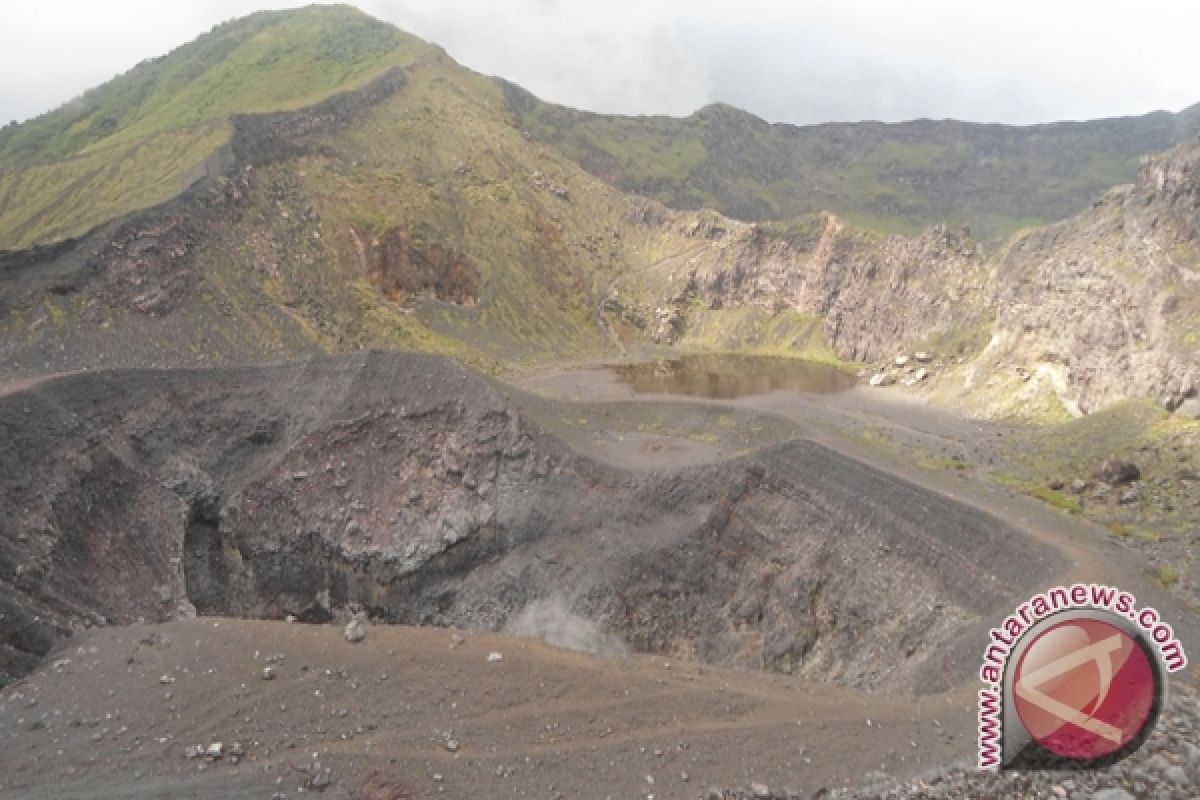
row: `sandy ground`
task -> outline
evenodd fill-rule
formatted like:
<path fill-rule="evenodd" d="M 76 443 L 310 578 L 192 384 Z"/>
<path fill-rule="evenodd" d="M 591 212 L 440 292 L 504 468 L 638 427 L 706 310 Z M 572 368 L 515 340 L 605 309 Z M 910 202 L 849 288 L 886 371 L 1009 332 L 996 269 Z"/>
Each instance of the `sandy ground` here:
<path fill-rule="evenodd" d="M 874 769 L 903 775 L 975 756 L 974 686 L 933 697 L 865 693 L 773 674 L 719 669 L 656 657 L 604 658 L 552 648 L 536 641 L 483 633 L 375 626 L 361 644 L 346 643 L 339 627 L 203 618 L 160 625 L 95 630 L 75 639 L 35 674 L 0 693 L 0 798 L 258 798 L 320 796 L 369 800 L 435 797 L 703 798 L 710 786 L 746 786 L 755 781 L 812 795 L 818 788 L 845 784 Z M 625 468 L 653 468 L 728 458 L 763 438 L 806 437 L 994 514 L 1072 557 L 1064 580 L 1085 579 L 1119 584 L 1163 610 L 1185 645 L 1197 652 L 1196 615 L 1179 607 L 1089 524 L 965 472 L 921 467 L 913 453 L 955 454 L 985 465 L 1011 427 L 954 417 L 897 392 L 858 389 L 827 396 L 782 392 L 723 401 L 635 395 L 602 368 L 562 368 L 527 374 L 514 384 L 523 390 L 582 404 L 572 445 Z M 621 409 L 650 404 L 677 423 L 679 435 L 630 411 L 620 422 Z M 221 759 L 188 758 L 188 747 L 224 744 Z M 773 422 L 751 433 L 755 414 Z M 235 764 L 234 743 L 245 753 Z M 882 440 L 863 433 L 885 430 Z"/>
<path fill-rule="evenodd" d="M 161 625 L 96 630 L 55 657 L 61 660 L 0 694 L 0 798 L 247 798 L 298 797 L 305 782 L 327 773 L 331 783 L 322 796 L 359 798 L 490 797 L 703 797 L 709 786 L 761 783 L 808 793 L 875 769 L 904 773 L 972 755 L 973 739 L 970 696 L 921 699 L 873 695 L 761 673 L 724 670 L 648 656 L 604 658 L 553 648 L 533 639 L 439 629 L 373 627 L 361 643 L 347 643 L 339 627 L 204 618 Z M 222 742 L 226 755 L 218 761 L 187 758 L 187 747 Z M 228 754 L 236 741 L 246 753 L 237 764 Z"/>
<path fill-rule="evenodd" d="M 762 413 L 791 423 L 791 431 L 775 433 L 811 439 L 839 452 L 996 516 L 1036 539 L 1068 555 L 1073 567 L 1061 577 L 1061 582 L 1092 581 L 1119 586 L 1134 593 L 1142 606 L 1154 606 L 1170 620 L 1190 652 L 1200 652 L 1200 615 L 1147 576 L 1142 563 L 1134 559 L 1104 529 L 1080 517 L 1065 514 L 1041 502 L 986 479 L 986 469 L 1001 462 L 1004 441 L 1022 429 L 1013 423 L 964 418 L 898 388 L 879 389 L 860 386 L 843 392 L 819 394 L 783 391 L 718 400 L 690 396 L 637 394 L 604 365 L 566 365 L 528 371 L 512 380 L 523 390 L 554 399 L 584 403 L 617 403 L 632 408 L 642 404 L 667 404 L 676 416 L 685 417 L 690 407 L 721 408 Z M 712 445 L 706 454 L 685 438 L 659 443 L 661 453 L 686 453 L 686 463 L 726 457 L 733 448 Z M 637 465 L 636 451 L 612 455 L 613 445 L 606 449 L 590 449 L 590 455 L 627 467 Z M 956 457 L 980 470 L 944 469 L 945 461 Z M 1200 673 L 1194 671 L 1185 677 L 1195 684 L 1200 682 Z M 571 442 L 586 450 L 586 441 Z"/>

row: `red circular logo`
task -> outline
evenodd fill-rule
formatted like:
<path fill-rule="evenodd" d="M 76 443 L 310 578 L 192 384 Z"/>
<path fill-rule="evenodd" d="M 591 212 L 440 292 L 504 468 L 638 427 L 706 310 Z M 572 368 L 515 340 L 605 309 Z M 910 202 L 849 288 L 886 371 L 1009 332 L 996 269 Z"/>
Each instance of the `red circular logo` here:
<path fill-rule="evenodd" d="M 1012 676 L 1013 701 L 1021 722 L 1034 741 L 1059 756 L 1083 760 L 1106 757 L 1132 742 L 1152 720 L 1158 690 L 1155 671 L 1143 646 L 1123 630 L 1103 620 L 1077 618 L 1058 623 L 1039 633 L 1024 651 Z"/>

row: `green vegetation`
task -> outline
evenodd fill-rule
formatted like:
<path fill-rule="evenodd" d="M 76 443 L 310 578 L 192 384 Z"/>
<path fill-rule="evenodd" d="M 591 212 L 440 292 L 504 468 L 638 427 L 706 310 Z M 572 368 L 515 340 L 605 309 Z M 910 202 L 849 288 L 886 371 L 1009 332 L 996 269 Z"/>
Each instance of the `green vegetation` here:
<path fill-rule="evenodd" d="M 205 160 L 229 139 L 227 120 L 233 114 L 291 109 L 308 106 L 336 92 L 361 86 L 391 67 L 405 65 L 434 50 L 423 42 L 346 6 L 311 7 L 297 11 L 260 13 L 217 26 L 209 33 L 163 57 L 143 63 L 59 109 L 22 124 L 0 130 L 0 249 L 16 249 L 80 234 L 104 221 L 173 197 L 198 175 Z"/>
<path fill-rule="evenodd" d="M 1036 486 L 1029 490 L 1030 495 L 1062 511 L 1072 514 L 1081 514 L 1082 506 L 1077 498 L 1058 490 L 1043 486 Z"/>
<path fill-rule="evenodd" d="M 1180 576 L 1177 570 L 1172 566 L 1164 564 L 1158 566 L 1153 574 L 1154 580 L 1164 588 L 1170 588 L 1179 581 Z"/>
<path fill-rule="evenodd" d="M 995 312 L 989 309 L 984 314 L 979 324 L 971 328 L 960 328 L 935 332 L 913 348 L 916 350 L 922 350 L 966 358 L 972 357 L 983 351 L 991 338 L 995 319 Z"/>
<path fill-rule="evenodd" d="M 64 159 L 84 151 L 125 143 L 156 133 L 226 118 L 235 113 L 274 111 L 308 106 L 336 91 L 362 84 L 391 66 L 408 63 L 429 49 L 425 43 L 346 6 L 313 6 L 298 11 L 258 13 L 216 26 L 212 31 L 162 57 L 149 60 L 57 110 L 0 133 L 0 169 Z"/>
<path fill-rule="evenodd" d="M 495 110 L 508 108 L 508 121 L 610 183 L 684 209 L 710 207 L 742 219 L 782 219 L 830 209 L 855 225 L 877 232 L 910 234 L 939 221 L 969 224 L 980 239 L 996 240 L 1021 228 L 1069 216 L 1113 184 L 1131 181 L 1141 154 L 1163 150 L 1200 130 L 1200 113 L 1156 114 L 1135 118 L 1021 128 L 951 122 L 865 123 L 810 126 L 770 125 L 752 115 L 724 105 L 709 106 L 686 118 L 608 116 L 574 111 L 541 102 L 524 91 L 455 67 L 450 81 L 493 98 Z M 223 24 L 163 57 L 149 60 L 55 111 L 0 132 L 0 248 L 21 248 L 81 233 L 109 218 L 159 202 L 181 189 L 228 134 L 222 123 L 234 114 L 299 108 L 365 83 L 391 67 L 408 65 L 437 53 L 434 47 L 346 6 L 315 6 L 295 11 L 259 13 Z M 510 189 L 499 183 L 471 190 L 506 197 Z"/>
<path fill-rule="evenodd" d="M 1083 512 L 1083 507 L 1078 498 L 1023 476 L 1005 472 L 993 472 L 990 477 L 996 482 L 1015 489 L 1032 497 L 1039 499 L 1057 509 L 1069 514 L 1079 514 Z"/>
<path fill-rule="evenodd" d="M 627 190 L 645 194 L 679 209 L 711 207 L 741 219 L 780 219 L 829 209 L 855 224 L 878 232 L 912 234 L 934 223 L 966 224 L 984 241 L 999 241 L 1023 228 L 1062 219 L 1080 211 L 1112 186 L 1133 181 L 1140 156 L 1168 149 L 1200 132 L 1200 114 L 1189 112 L 1024 128 L 928 120 L 891 124 L 868 122 L 806 126 L 770 125 L 752 115 L 724 105 L 709 106 L 686 118 L 618 117 L 579 112 L 545 103 L 515 87 L 506 86 L 508 103 L 520 126 L 536 140 L 551 144 L 595 174 Z"/>
<path fill-rule="evenodd" d="M 1161 540 L 1161 535 L 1155 531 L 1144 529 L 1128 523 L 1114 523 L 1109 525 L 1109 527 L 1115 535 L 1121 538 L 1126 539 L 1130 538 L 1148 542 L 1155 542 Z"/>
<path fill-rule="evenodd" d="M 598 320 L 598 295 L 616 276 L 644 274 L 655 260 L 683 258 L 696 249 L 696 241 L 670 226 L 630 222 L 625 197 L 564 159 L 532 145 L 494 111 L 501 99 L 493 82 L 463 71 L 447 59 L 430 59 L 410 67 L 404 90 L 359 113 L 347 127 L 301 139 L 311 155 L 255 169 L 252 191 L 238 223 L 220 229 L 197 260 L 217 265 L 221 274 L 210 283 L 239 314 L 254 316 L 263 298 L 288 308 L 317 341 L 332 349 L 379 347 L 413 349 L 450 354 L 488 370 L 498 365 L 566 358 L 593 358 L 614 350 Z M 468 295 L 452 303 L 420 289 L 419 272 L 432 266 L 470 274 Z M 807 319 L 790 334 L 797 342 L 805 332 L 819 337 L 819 320 Z M 409 281 L 410 291 L 393 291 L 401 277 Z"/>
<path fill-rule="evenodd" d="M 0 247 L 17 250 L 41 242 L 51 242 L 83 234 L 99 224 L 138 209 L 164 202 L 179 193 L 195 178 L 198 165 L 229 138 L 227 123 L 209 123 L 192 128 L 155 134 L 128 145 L 118 145 L 89 152 L 66 161 L 10 172 L 0 172 Z"/>
<path fill-rule="evenodd" d="M 1004 449 L 1002 468 L 990 476 L 996 481 L 1027 493 L 1070 513 L 1080 513 L 1103 525 L 1120 538 L 1153 541 L 1164 535 L 1196 529 L 1196 510 L 1189 504 L 1178 480 L 1180 463 L 1188 463 L 1200 444 L 1200 421 L 1169 413 L 1147 399 L 1130 399 L 1098 412 L 1066 422 L 1034 426 L 1013 432 Z M 1060 481 L 1067 484 L 1076 479 L 1088 481 L 1106 459 L 1130 460 L 1140 468 L 1142 487 L 1156 487 L 1142 492 L 1154 501 L 1133 506 L 1116 503 L 1119 488 L 1110 490 L 1106 498 L 1094 497 L 1091 489 L 1079 495 L 1048 488 Z"/>
<path fill-rule="evenodd" d="M 686 334 L 677 344 L 684 351 L 709 352 L 714 351 L 766 355 L 791 356 L 828 363 L 842 363 L 826 341 L 822 317 L 788 310 L 772 315 L 762 309 L 749 306 L 735 308 L 712 310 L 697 304 L 689 310 Z"/>
<path fill-rule="evenodd" d="M 971 465 L 963 459 L 957 458 L 934 457 L 923 453 L 918 453 L 915 457 L 916 464 L 927 471 L 943 471 L 966 472 L 971 471 Z"/>

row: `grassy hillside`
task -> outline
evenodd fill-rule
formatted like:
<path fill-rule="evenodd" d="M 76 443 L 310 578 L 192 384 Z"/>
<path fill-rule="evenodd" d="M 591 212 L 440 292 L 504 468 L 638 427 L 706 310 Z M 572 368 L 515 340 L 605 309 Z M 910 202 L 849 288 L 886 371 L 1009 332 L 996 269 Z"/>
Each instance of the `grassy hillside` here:
<path fill-rule="evenodd" d="M 531 141 L 510 124 L 499 85 L 434 52 L 407 67 L 401 88 L 357 109 L 343 124 L 321 126 L 319 112 L 298 111 L 279 156 L 242 170 L 237 162 L 205 193 L 134 216 L 99 249 L 100 264 L 85 263 L 86 248 L 69 248 L 31 269 L 0 269 L 0 365 L 22 374 L 109 363 L 170 364 L 237 362 L 322 350 L 411 349 L 452 354 L 479 366 L 607 356 L 645 346 L 661 286 L 640 276 L 661 276 L 665 265 L 711 270 L 729 269 L 741 251 L 729 237 L 710 238 L 700 219 L 718 218 L 713 212 L 681 213 L 622 193 L 554 151 Z M 795 316 L 785 323 L 749 317 L 732 333 L 752 337 L 760 351 L 829 355 L 818 320 Z M 247 148 L 269 141 L 270 131 L 238 123 Z M 721 323 L 686 344 L 703 349 L 720 346 Z M 617 286 L 633 321 L 604 306 Z M 60 168 L 54 164 L 28 169 L 23 178 Z M 20 264 L 40 256 L 11 254 L 9 263 Z M 736 224 L 740 243 L 750 230 Z M 117 175 L 97 174 L 97 185 Z"/>
<path fill-rule="evenodd" d="M 687 118 L 604 116 L 544 104 L 520 88 L 499 82 L 495 108 L 535 141 L 549 145 L 610 184 L 685 210 L 711 207 L 743 220 L 786 219 L 829 209 L 852 222 L 879 232 L 913 233 L 938 221 L 969 225 L 978 239 L 997 241 L 1018 229 L 1069 217 L 1112 185 L 1132 180 L 1140 156 L 1164 150 L 1200 130 L 1200 105 L 1182 113 L 1023 128 L 928 120 L 896 124 L 773 125 L 725 105 L 712 105 Z M 162 57 L 145 62 L 61 108 L 20 125 L 0 129 L 0 250 L 21 249 L 81 234 L 103 222 L 172 197 L 197 176 L 199 165 L 228 139 L 226 121 L 232 114 L 304 108 L 336 92 L 361 86 L 391 67 L 409 65 L 436 52 L 436 48 L 347 6 L 315 6 L 293 11 L 260 13 L 229 22 Z M 462 81 L 478 77 L 456 66 Z"/>
<path fill-rule="evenodd" d="M 0 172 L 0 243 L 19 247 L 39 242 L 53 241 L 82 233 L 124 212 L 166 201 L 183 190 L 194 178 L 205 159 L 229 139 L 228 123 L 215 121 L 190 128 L 152 134 L 131 143 L 91 151 L 62 162 L 39 165 L 21 170 Z"/>
<path fill-rule="evenodd" d="M 79 234 L 110 218 L 166 200 L 185 186 L 200 164 L 227 139 L 227 127 L 217 124 L 234 114 L 292 109 L 310 105 L 335 92 L 360 86 L 392 66 L 405 65 L 433 49 L 419 40 L 346 6 L 312 7 L 296 11 L 260 13 L 222 25 L 165 56 L 145 62 L 61 108 L 20 125 L 0 129 L 0 249 L 16 249 Z"/>
<path fill-rule="evenodd" d="M 870 122 L 805 126 L 771 125 L 750 114 L 718 103 L 686 118 L 609 116 L 581 112 L 541 102 L 515 86 L 505 85 L 509 107 L 519 125 L 536 140 L 553 145 L 592 172 L 626 190 L 644 194 L 678 209 L 710 207 L 744 220 L 783 219 L 826 209 L 879 232 L 913 233 L 939 221 L 969 225 L 978 238 L 996 241 L 1024 227 L 1063 219 L 1083 209 L 1110 186 L 1133 181 L 1140 156 L 1164 151 L 1200 131 L 1200 105 L 1181 113 L 1023 127 L 923 120 L 893 124 Z"/>
<path fill-rule="evenodd" d="M 201 260 L 215 264 L 228 287 L 245 280 L 248 268 L 272 258 L 265 284 L 271 299 L 307 314 L 313 330 L 329 331 L 325 346 L 399 347 L 450 352 L 478 363 L 532 361 L 613 354 L 622 332 L 634 347 L 644 342 L 640 332 L 605 329 L 601 305 L 613 285 L 629 286 L 638 276 L 656 274 L 657 265 L 688 259 L 699 266 L 733 258 L 725 248 L 686 233 L 695 227 L 697 214 L 671 214 L 661 207 L 623 194 L 551 150 L 530 142 L 508 123 L 502 94 L 494 82 L 463 69 L 447 57 L 434 57 L 410 68 L 404 90 L 362 113 L 345 129 L 304 139 L 306 156 L 254 170 L 253 208 L 241 224 L 214 241 Z M 252 317 L 261 298 L 253 291 L 236 301 Z M 827 352 L 818 330 L 803 342 Z M 652 306 L 654 286 L 642 300 Z M 764 345 L 780 338 L 763 333 Z M 263 241 L 280 243 L 268 251 Z"/>
<path fill-rule="evenodd" d="M 72 369 L 123 346 L 131 363 L 214 361 L 377 346 L 438 350 L 484 362 L 541 361 L 670 346 L 877 361 L 910 344 L 966 358 L 990 344 L 1001 321 L 1015 343 L 1031 329 L 1047 333 L 1038 347 L 991 348 L 991 358 L 1015 358 L 1025 371 L 991 371 L 1026 386 L 1026 362 L 1048 352 L 1069 354 L 1042 369 L 1047 380 L 1068 381 L 1066 365 L 1109 359 L 1076 375 L 1110 376 L 1133 345 L 1075 336 L 1128 305 L 1146 312 L 1146 331 L 1165 331 L 1179 342 L 1136 344 L 1143 368 L 1129 374 L 1142 395 L 1169 398 L 1188 391 L 1194 293 L 1179 287 L 1179 265 L 1192 263 L 1191 154 L 1147 164 L 1138 197 L 1037 237 L 1021 259 L 992 258 L 953 228 L 935 225 L 913 238 L 881 235 L 943 217 L 999 232 L 1055 214 L 1126 175 L 1139 151 L 1200 123 L 1200 113 L 1024 128 L 923 121 L 894 125 L 773 126 L 722 105 L 684 119 L 602 117 L 548 106 L 506 84 L 464 69 L 439 50 L 346 7 L 317 7 L 233 22 L 88 94 L 81 102 L 6 132 L 0 151 L 23 167 L 0 172 L 0 251 L 70 238 L 124 212 L 156 205 L 84 246 L 1 254 L 0 323 L 15 371 Z M 742 223 L 713 211 L 675 211 L 612 186 L 630 184 L 677 205 L 731 205 L 747 215 L 830 207 L 842 214 L 817 213 L 771 224 Z M 1084 262 L 1106 289 L 1051 307 L 1043 290 L 1046 269 L 1061 267 L 1056 283 L 1072 288 Z M 350 92 L 328 106 L 311 105 L 328 94 L 360 87 L 399 64 L 404 72 L 382 92 Z M 990 306 L 1000 272 L 1006 288 L 1024 319 Z M 216 169 L 205 189 L 164 205 L 206 167 Z M 1096 408 L 1128 392 L 1126 383 L 1096 383 Z M 229 121 L 240 111 L 292 108 L 293 114 Z M 210 161 L 235 130 L 237 146 Z M 176 320 L 167 332 L 153 333 L 167 316 Z"/>
<path fill-rule="evenodd" d="M 239 113 L 288 109 L 309 105 L 335 91 L 362 83 L 390 66 L 407 63 L 429 48 L 421 41 L 346 6 L 312 7 L 290 12 L 263 12 L 216 26 L 212 31 L 162 57 L 149 60 L 56 110 L 21 125 L 0 131 L 0 169 L 63 159 L 83 152 Z"/>

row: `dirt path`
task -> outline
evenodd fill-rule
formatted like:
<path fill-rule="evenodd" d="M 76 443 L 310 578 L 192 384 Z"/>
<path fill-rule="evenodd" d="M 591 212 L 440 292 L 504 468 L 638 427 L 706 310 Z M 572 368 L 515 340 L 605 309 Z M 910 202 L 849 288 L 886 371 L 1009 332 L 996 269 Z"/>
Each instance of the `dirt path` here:
<path fill-rule="evenodd" d="M 787 420 L 795 426 L 795 435 L 815 441 L 838 452 L 993 515 L 1035 539 L 1067 555 L 1073 564 L 1061 582 L 1097 582 L 1119 586 L 1135 593 L 1141 605 L 1151 605 L 1164 612 L 1193 651 L 1200 647 L 1200 617 L 1151 579 L 1102 528 L 1082 518 L 1070 515 L 987 479 L 990 466 L 1001 462 L 1000 445 L 1018 427 L 1009 423 L 962 418 L 895 389 L 881 390 L 860 387 L 844 392 L 824 395 L 782 391 L 718 401 L 694 396 L 636 394 L 604 365 L 562 365 L 524 373 L 514 381 L 523 390 L 558 399 L 583 403 L 654 403 L 671 405 L 683 416 L 691 406 L 724 407 L 764 413 Z M 973 469 L 945 468 L 955 455 Z M 623 467 L 636 462 L 635 452 L 616 457 Z M 727 457 L 730 450 L 712 447 L 711 457 Z M 660 450 L 668 459 L 674 450 L 663 445 Z M 680 444 L 692 462 L 696 455 Z"/>
<path fill-rule="evenodd" d="M 338 627 L 206 618 L 148 627 L 105 628 L 80 635 L 34 674 L 0 694 L 0 798 L 295 798 L 304 784 L 330 782 L 321 796 L 357 800 L 439 797 L 704 797 L 708 786 L 747 786 L 755 781 L 812 795 L 818 788 L 848 783 L 871 770 L 908 774 L 975 755 L 974 685 L 929 697 L 859 691 L 777 675 L 646 656 L 608 660 L 500 635 L 380 625 L 357 646 L 345 642 Z M 916 455 L 959 454 L 983 466 L 1008 428 L 957 418 L 889 392 L 857 391 L 823 397 L 785 392 L 720 402 L 668 396 L 636 397 L 603 369 L 581 368 L 531 373 L 516 383 L 520 389 L 580 403 L 541 411 L 574 417 L 579 441 L 628 468 L 652 469 L 729 458 L 745 449 L 800 436 L 995 515 L 1073 559 L 1065 578 L 1117 583 L 1164 610 L 1186 645 L 1195 642 L 1195 624 L 1087 524 L 962 470 L 923 467 Z M 188 759 L 187 748 L 218 742 L 225 748 L 219 760 Z M 246 752 L 237 765 L 229 755 L 235 742 Z M 593 440 L 596 431 L 620 434 Z"/>
<path fill-rule="evenodd" d="M 73 373 L 57 373 L 55 374 L 42 375 L 28 378 L 12 380 L 7 382 L 0 382 L 0 396 L 4 396 L 10 394 L 30 389 L 42 383 L 64 375 Z"/>

